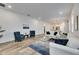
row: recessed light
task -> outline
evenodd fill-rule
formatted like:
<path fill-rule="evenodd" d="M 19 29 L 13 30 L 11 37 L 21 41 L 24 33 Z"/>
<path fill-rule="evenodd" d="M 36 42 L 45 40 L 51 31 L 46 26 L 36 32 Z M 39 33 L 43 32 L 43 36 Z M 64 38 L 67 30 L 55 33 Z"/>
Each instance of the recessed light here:
<path fill-rule="evenodd" d="M 11 4 L 10 6 L 9 4 L 8 8 L 12 8 Z"/>
<path fill-rule="evenodd" d="M 64 13 L 61 11 L 58 13 L 61 15 Z"/>
<path fill-rule="evenodd" d="M 46 26 L 46 24 L 43 25 Z"/>

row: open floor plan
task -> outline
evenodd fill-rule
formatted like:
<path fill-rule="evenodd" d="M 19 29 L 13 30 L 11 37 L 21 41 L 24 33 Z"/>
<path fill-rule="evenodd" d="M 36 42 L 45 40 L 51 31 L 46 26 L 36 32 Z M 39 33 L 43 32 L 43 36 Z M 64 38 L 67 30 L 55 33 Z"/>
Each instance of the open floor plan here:
<path fill-rule="evenodd" d="M 0 55 L 79 55 L 79 3 L 0 3 Z"/>

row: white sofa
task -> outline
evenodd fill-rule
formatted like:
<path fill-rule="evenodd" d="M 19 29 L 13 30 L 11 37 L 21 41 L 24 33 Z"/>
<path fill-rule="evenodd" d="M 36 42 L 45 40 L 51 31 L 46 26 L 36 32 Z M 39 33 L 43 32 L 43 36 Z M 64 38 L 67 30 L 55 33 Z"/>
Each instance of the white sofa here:
<path fill-rule="evenodd" d="M 79 55 L 79 49 L 78 51 L 79 45 L 79 39 L 72 34 L 74 33 L 69 33 L 67 38 L 69 39 L 69 40 L 67 44 L 67 46 L 63 46 L 63 45 L 56 44 L 52 42 L 49 43 L 50 53 L 52 55 Z"/>
<path fill-rule="evenodd" d="M 57 44 L 50 42 L 49 45 L 50 51 L 50 55 L 79 55 L 79 50 L 75 49 L 65 46 Z"/>
<path fill-rule="evenodd" d="M 68 41 L 67 46 L 72 48 L 77 49 L 79 48 L 79 38 L 74 35 L 73 33 L 69 33 L 67 38 L 69 39 L 69 43 Z"/>

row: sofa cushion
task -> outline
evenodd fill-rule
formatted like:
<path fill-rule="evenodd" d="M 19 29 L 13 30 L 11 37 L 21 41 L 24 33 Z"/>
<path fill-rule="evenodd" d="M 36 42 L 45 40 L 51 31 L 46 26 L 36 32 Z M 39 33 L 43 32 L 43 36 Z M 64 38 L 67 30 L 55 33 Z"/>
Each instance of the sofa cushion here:
<path fill-rule="evenodd" d="M 58 39 L 50 38 L 49 41 L 54 42 L 54 43 L 66 46 L 68 41 L 68 39 Z"/>
<path fill-rule="evenodd" d="M 55 41 L 54 42 L 58 44 L 66 46 L 68 41 L 68 39 L 55 39 Z"/>

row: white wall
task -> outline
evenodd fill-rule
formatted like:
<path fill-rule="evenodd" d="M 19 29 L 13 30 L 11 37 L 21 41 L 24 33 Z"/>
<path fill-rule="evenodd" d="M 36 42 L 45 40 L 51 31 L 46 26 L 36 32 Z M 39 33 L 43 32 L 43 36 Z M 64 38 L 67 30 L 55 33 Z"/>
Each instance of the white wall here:
<path fill-rule="evenodd" d="M 79 16 L 79 11 L 78 13 L 79 9 L 78 10 L 79 5 L 78 7 L 75 3 L 74 10 L 72 11 L 71 18 L 69 20 L 69 35 L 68 33 L 69 37 L 69 41 L 68 46 L 72 47 L 73 48 L 77 48 L 75 49 L 79 48 L 79 31 L 75 31 L 74 28 L 75 30 L 74 23 L 75 25 L 76 16 Z M 78 23 L 79 23 L 79 22 L 78 21 Z"/>
<path fill-rule="evenodd" d="M 79 9 L 79 4 L 75 4 L 74 16 L 74 22 L 77 18 L 75 17 L 79 16 Z M 78 18 L 78 31 L 75 31 L 74 29 L 73 33 L 79 38 L 79 17 Z"/>
<path fill-rule="evenodd" d="M 12 12 L 8 11 L 4 9 L 0 8 L 0 27 L 1 25 L 2 29 L 7 30 L 1 34 L 5 35 L 1 38 L 0 39 L 0 43 L 1 43 L 14 40 L 14 32 L 16 31 L 20 31 L 22 34 L 24 32 L 29 33 L 30 30 L 35 30 L 36 31 L 36 35 L 41 34 L 45 33 L 44 32 L 44 26 L 42 25 L 47 24 L 47 23 L 34 19 L 26 16 L 25 16 Z M 23 28 L 23 24 L 28 24 L 30 28 L 30 29 L 23 30 L 22 26 Z M 47 27 L 49 27 L 48 25 Z"/>

